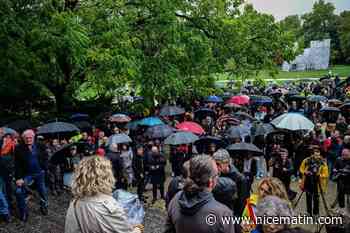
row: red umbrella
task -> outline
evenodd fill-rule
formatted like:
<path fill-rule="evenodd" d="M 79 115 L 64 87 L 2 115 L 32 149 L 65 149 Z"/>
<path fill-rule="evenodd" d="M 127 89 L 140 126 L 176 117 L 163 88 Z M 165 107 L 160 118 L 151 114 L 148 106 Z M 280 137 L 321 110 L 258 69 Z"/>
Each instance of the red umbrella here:
<path fill-rule="evenodd" d="M 231 98 L 226 102 L 227 104 L 230 103 L 241 105 L 245 105 L 249 104 L 250 99 L 249 96 L 243 95 L 237 95 L 239 96 L 234 96 Z"/>
<path fill-rule="evenodd" d="M 200 135 L 205 133 L 204 129 L 198 124 L 194 122 L 189 121 L 185 121 L 185 122 L 180 123 L 176 125 L 176 128 L 182 131 L 192 132 L 192 133 Z"/>

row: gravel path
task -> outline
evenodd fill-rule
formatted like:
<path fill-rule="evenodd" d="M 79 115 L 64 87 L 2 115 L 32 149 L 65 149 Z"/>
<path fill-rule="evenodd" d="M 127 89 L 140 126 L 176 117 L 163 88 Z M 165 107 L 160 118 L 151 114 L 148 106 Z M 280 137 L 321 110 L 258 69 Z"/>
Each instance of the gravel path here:
<path fill-rule="evenodd" d="M 24 224 L 14 217 L 10 224 L 0 223 L 0 233 L 64 233 L 64 226 L 66 211 L 72 196 L 68 193 L 65 193 L 58 197 L 49 196 L 49 216 L 41 216 L 39 209 L 38 199 L 34 200 L 34 199 L 29 202 L 30 214 L 28 222 Z M 163 233 L 166 215 L 164 207 L 164 203 L 162 200 L 157 202 L 152 206 L 145 206 L 146 213 L 145 220 L 145 233 Z M 334 202 L 336 186 L 333 182 L 330 182 L 329 187 L 329 191 L 326 195 L 326 199 L 329 205 Z M 300 201 L 295 211 L 300 214 L 304 214 L 306 209 L 305 194 Z M 303 227 L 314 232 L 315 226 L 304 226 Z M 325 215 L 325 211 L 323 206 L 321 203 L 321 215 Z M 293 183 L 292 188 L 297 191 L 297 183 Z M 151 192 L 148 190 L 147 195 L 150 201 Z"/>

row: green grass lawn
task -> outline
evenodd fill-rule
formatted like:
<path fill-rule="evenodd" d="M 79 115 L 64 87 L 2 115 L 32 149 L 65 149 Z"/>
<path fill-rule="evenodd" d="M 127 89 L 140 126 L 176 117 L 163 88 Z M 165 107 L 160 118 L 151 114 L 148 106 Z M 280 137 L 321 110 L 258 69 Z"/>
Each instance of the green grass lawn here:
<path fill-rule="evenodd" d="M 337 65 L 325 70 L 309 71 L 305 71 L 287 72 L 281 71 L 274 77 L 270 76 L 268 72 L 264 71 L 260 72 L 261 73 L 257 76 L 260 78 L 267 79 L 299 79 L 316 78 L 320 78 L 328 74 L 329 70 L 331 70 L 333 74 L 334 75 L 338 74 L 341 77 L 348 77 L 350 74 L 350 65 Z M 228 76 L 224 75 L 220 75 L 218 79 L 219 80 L 227 80 Z M 251 77 L 249 78 L 253 79 L 256 77 Z"/>

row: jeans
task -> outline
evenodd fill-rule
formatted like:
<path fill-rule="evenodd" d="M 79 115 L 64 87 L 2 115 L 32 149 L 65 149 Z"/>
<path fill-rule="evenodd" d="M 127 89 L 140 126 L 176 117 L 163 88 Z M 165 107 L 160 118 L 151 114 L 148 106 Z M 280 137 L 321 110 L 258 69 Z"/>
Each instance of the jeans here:
<path fill-rule="evenodd" d="M 3 192 L 0 191 L 0 215 L 9 215 L 9 208 L 8 203 Z"/>
<path fill-rule="evenodd" d="M 36 188 L 40 196 L 40 204 L 42 208 L 47 208 L 48 206 L 48 198 L 47 189 L 45 185 L 45 173 L 43 170 L 42 172 L 37 174 L 33 174 L 29 176 L 24 177 L 24 184 L 21 186 L 17 186 L 16 189 L 16 198 L 18 207 L 20 214 L 20 216 L 24 216 L 29 213 L 28 212 L 27 205 L 25 200 L 27 196 L 28 188 L 28 186 L 32 185 L 34 182 L 36 186 Z"/>

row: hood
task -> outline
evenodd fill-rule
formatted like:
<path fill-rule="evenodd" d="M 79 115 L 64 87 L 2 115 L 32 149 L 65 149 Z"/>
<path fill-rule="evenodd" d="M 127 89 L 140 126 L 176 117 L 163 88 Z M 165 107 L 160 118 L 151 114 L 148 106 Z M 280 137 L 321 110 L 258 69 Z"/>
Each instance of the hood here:
<path fill-rule="evenodd" d="M 181 213 L 188 216 L 192 216 L 198 212 L 204 205 L 208 203 L 212 200 L 214 199 L 212 193 L 203 191 L 205 192 L 200 192 L 196 194 L 192 195 L 186 194 L 185 192 L 181 192 L 179 199 L 179 204 Z"/>

